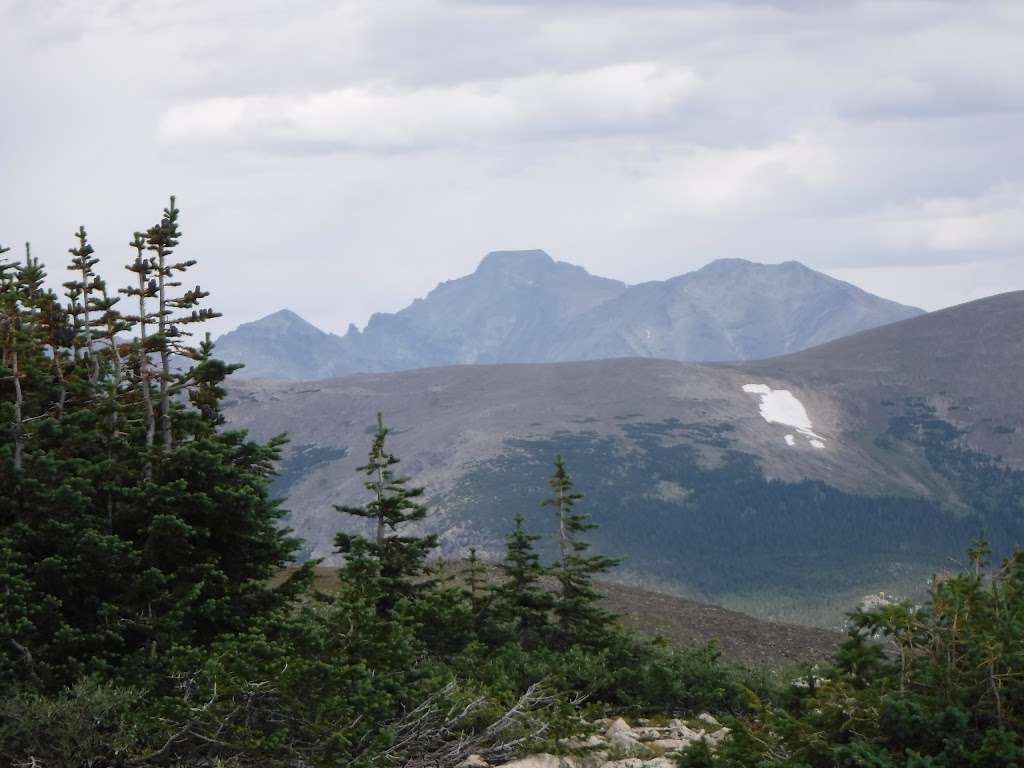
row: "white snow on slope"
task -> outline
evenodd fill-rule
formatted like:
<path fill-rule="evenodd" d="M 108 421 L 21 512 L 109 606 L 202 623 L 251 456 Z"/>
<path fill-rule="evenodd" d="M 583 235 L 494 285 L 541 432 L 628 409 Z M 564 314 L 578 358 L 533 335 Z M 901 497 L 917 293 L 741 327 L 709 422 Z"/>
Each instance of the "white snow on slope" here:
<path fill-rule="evenodd" d="M 769 423 L 780 424 L 794 428 L 800 434 L 805 437 L 813 448 L 820 449 L 825 448 L 824 440 L 813 431 L 813 425 L 803 404 L 788 390 L 775 390 L 764 384 L 745 384 L 742 391 L 760 396 L 760 414 Z M 788 446 L 795 446 L 795 438 L 787 433 L 784 440 Z"/>

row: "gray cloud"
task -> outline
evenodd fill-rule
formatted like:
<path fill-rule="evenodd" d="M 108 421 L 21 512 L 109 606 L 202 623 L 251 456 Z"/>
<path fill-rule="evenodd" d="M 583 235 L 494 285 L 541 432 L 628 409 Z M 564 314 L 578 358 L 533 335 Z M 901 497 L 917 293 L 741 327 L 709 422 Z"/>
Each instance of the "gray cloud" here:
<path fill-rule="evenodd" d="M 797 258 L 895 298 L 934 307 L 991 290 L 1024 287 L 1024 84 L 1019 75 L 1024 6 L 999 2 L 534 2 L 318 0 L 275 1 L 103 0 L 55 3 L 0 1 L 0 99 L 6 108 L 0 154 L 4 185 L 0 243 L 30 239 L 53 266 L 62 265 L 74 226 L 89 225 L 111 276 L 118 274 L 131 231 L 151 223 L 170 191 L 182 199 L 187 253 L 201 261 L 198 277 L 226 314 L 222 329 L 287 305 L 333 331 L 404 304 L 441 280 L 468 272 L 487 249 L 536 247 L 627 282 L 666 277 L 727 255 L 772 261 Z"/>

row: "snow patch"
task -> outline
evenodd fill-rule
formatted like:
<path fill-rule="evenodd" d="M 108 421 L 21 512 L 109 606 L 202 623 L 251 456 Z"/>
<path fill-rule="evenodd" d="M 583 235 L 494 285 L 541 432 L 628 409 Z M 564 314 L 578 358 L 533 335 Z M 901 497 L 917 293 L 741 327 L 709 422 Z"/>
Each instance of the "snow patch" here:
<path fill-rule="evenodd" d="M 769 423 L 775 423 L 794 428 L 799 434 L 807 439 L 811 447 L 818 449 L 825 449 L 825 441 L 813 431 L 813 425 L 804 405 L 788 390 L 776 390 L 764 384 L 746 384 L 742 388 L 746 393 L 758 395 L 760 399 L 759 411 L 762 417 Z M 794 446 L 796 441 L 794 435 L 788 434 L 784 437 L 787 445 Z"/>

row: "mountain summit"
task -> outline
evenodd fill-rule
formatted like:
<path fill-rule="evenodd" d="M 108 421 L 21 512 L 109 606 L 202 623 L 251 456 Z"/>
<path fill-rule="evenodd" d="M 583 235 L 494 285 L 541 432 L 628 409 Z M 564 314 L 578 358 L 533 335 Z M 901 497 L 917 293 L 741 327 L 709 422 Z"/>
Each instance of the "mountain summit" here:
<path fill-rule="evenodd" d="M 744 361 L 792 352 L 919 314 L 923 311 L 888 301 L 791 261 L 776 266 L 725 258 L 679 277 L 630 286 L 618 281 L 592 275 L 582 267 L 555 260 L 543 250 L 490 252 L 472 274 L 441 283 L 427 295 L 397 313 L 374 313 L 363 332 L 351 326 L 345 336 L 323 333 L 287 309 L 241 327 L 218 340 L 218 354 L 228 361 L 247 364 L 241 375 L 253 378 L 321 379 L 361 372 L 382 372 L 460 364 L 518 362 L 551 362 L 622 357 L 655 357 L 688 361 Z"/>

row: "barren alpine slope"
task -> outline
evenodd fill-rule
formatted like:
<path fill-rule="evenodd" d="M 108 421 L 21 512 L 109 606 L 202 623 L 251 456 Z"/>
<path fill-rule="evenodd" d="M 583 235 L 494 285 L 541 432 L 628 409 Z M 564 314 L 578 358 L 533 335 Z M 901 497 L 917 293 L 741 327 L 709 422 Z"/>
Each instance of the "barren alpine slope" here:
<path fill-rule="evenodd" d="M 331 558 L 333 535 L 344 522 L 331 505 L 364 498 L 356 468 L 365 457 L 371 425 L 378 409 L 394 429 L 392 444 L 405 472 L 427 486 L 435 510 L 427 525 L 441 533 L 446 554 L 458 554 L 471 545 L 497 556 L 513 515 L 520 511 L 538 533 L 551 529 L 550 515 L 540 507 L 554 455 L 564 454 L 596 523 L 595 541 L 601 550 L 627 557 L 618 578 L 771 616 L 835 625 L 843 612 L 868 593 L 915 594 L 929 574 L 946 567 L 983 527 L 1001 549 L 1023 540 L 1021 498 L 1024 488 L 1023 409 L 1024 293 L 1012 293 L 908 320 L 776 360 L 736 365 L 695 365 L 646 358 L 571 363 L 450 367 L 311 382 L 237 382 L 227 412 L 230 422 L 262 438 L 287 431 L 292 437 L 276 490 L 288 499 L 289 523 L 307 542 L 306 555 Z"/>

